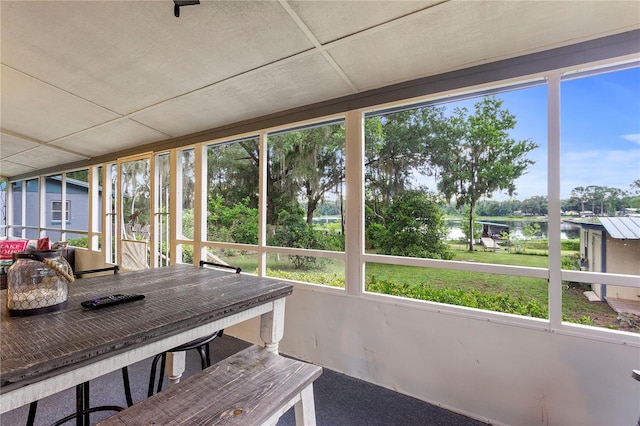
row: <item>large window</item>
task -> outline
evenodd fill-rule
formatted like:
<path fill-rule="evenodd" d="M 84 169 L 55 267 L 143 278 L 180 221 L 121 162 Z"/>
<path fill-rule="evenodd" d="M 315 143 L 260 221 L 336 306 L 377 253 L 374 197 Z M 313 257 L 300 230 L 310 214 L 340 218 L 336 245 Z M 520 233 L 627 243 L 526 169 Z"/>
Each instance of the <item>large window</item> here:
<path fill-rule="evenodd" d="M 165 266 L 169 265 L 171 256 L 170 229 L 170 203 L 171 181 L 170 155 L 167 153 L 162 153 L 155 156 L 155 184 L 156 190 L 154 199 L 155 201 L 154 213 L 155 219 L 155 230 L 154 235 L 155 255 L 154 266 Z"/>
<path fill-rule="evenodd" d="M 9 196 L 10 203 L 7 208 L 9 216 L 8 219 L 8 237 L 17 238 L 23 237 L 23 233 L 24 217 L 23 218 L 24 205 L 26 200 L 23 196 L 24 192 L 23 189 L 25 181 L 15 181 L 10 184 L 11 189 Z"/>
<path fill-rule="evenodd" d="M 120 249 L 119 264 L 126 270 L 144 269 L 150 267 L 150 253 L 149 249 L 151 214 L 152 209 L 151 200 L 151 159 L 146 156 L 128 159 L 119 163 L 120 171 L 120 230 Z"/>
<path fill-rule="evenodd" d="M 479 261 L 528 266 L 546 266 L 546 262 L 536 262 L 520 255 L 547 254 L 546 121 L 546 87 L 538 86 L 445 102 L 432 101 L 422 105 L 390 109 L 368 114 L 365 123 L 365 202 L 367 247 L 373 252 L 380 254 L 451 260 L 471 260 L 476 252 L 492 252 L 494 257 L 482 255 Z M 499 256 L 505 252 L 514 256 Z"/>
<path fill-rule="evenodd" d="M 95 251 L 101 251 L 103 239 L 102 236 L 103 210 L 103 189 L 104 185 L 103 166 L 98 166 L 91 169 L 90 170 L 89 190 L 91 203 L 91 213 L 89 216 L 90 235 L 89 233 L 89 248 Z"/>
<path fill-rule="evenodd" d="M 79 247 L 88 248 L 89 214 L 89 206 L 91 198 L 91 194 L 89 186 L 89 172 L 88 168 L 64 173 L 65 197 L 65 227 L 67 231 L 65 234 L 65 239 L 70 245 L 74 245 Z"/>
<path fill-rule="evenodd" d="M 195 235 L 195 215 L 196 185 L 196 167 L 195 160 L 196 156 L 195 149 L 191 147 L 183 149 L 177 151 L 177 158 L 176 189 L 177 195 L 176 222 L 176 239 L 181 242 L 184 241 L 194 241 Z M 194 244 L 178 244 L 176 247 L 175 259 L 180 263 L 194 263 Z M 200 235 L 196 239 L 200 240 Z"/>
<path fill-rule="evenodd" d="M 267 198 L 266 206 L 267 246 L 298 249 L 271 253 L 267 261 L 268 275 L 279 276 L 320 284 L 344 287 L 344 262 L 340 256 L 328 256 L 321 252 L 344 252 L 344 227 L 345 129 L 343 120 L 335 121 L 270 133 L 267 139 L 267 165 L 266 176 Z"/>
<path fill-rule="evenodd" d="M 563 216 L 563 228 L 575 229 L 571 247 L 563 247 L 563 269 L 611 274 L 640 275 L 640 158 L 640 67 L 626 69 L 600 70 L 579 74 L 566 74 L 561 84 L 561 192 Z M 563 315 L 568 316 L 575 304 L 588 298 L 591 302 L 581 308 L 585 322 L 607 327 L 629 329 L 638 321 L 629 307 L 639 303 L 640 289 L 626 286 L 623 277 L 617 280 L 621 285 L 606 284 L 579 275 L 564 282 L 568 289 L 564 296 Z M 611 316 L 611 308 L 618 309 L 617 318 Z"/>
<path fill-rule="evenodd" d="M 548 264 L 548 232 L 546 112 L 546 86 L 538 84 L 527 88 L 508 88 L 477 96 L 466 95 L 460 99 L 439 100 L 368 113 L 365 123 L 365 241 L 367 253 L 381 255 L 493 265 L 523 266 L 519 273 L 492 266 L 493 274 L 453 269 L 445 262 L 421 266 L 418 260 L 403 266 L 392 260 L 385 264 L 367 263 L 365 285 L 367 291 L 537 317 L 548 318 L 547 279 L 537 277 L 538 273 L 528 273 L 526 268 L 546 268 Z"/>
<path fill-rule="evenodd" d="M 57 242 L 63 240 L 63 225 L 65 229 L 69 221 L 67 213 L 71 207 L 66 205 L 66 193 L 63 195 L 63 174 L 49 175 L 44 178 L 45 186 L 45 220 L 44 224 L 46 227 L 45 233 L 50 239 L 51 243 Z"/>
<path fill-rule="evenodd" d="M 257 273 L 258 263 L 257 251 L 247 248 L 231 248 L 241 244 L 254 246 L 258 244 L 259 230 L 259 159 L 259 137 L 249 137 L 231 141 L 209 145 L 206 150 L 207 175 L 206 200 L 206 241 L 222 243 L 231 243 L 231 245 L 220 245 L 207 248 L 205 260 L 224 263 L 241 268 L 246 272 Z"/>

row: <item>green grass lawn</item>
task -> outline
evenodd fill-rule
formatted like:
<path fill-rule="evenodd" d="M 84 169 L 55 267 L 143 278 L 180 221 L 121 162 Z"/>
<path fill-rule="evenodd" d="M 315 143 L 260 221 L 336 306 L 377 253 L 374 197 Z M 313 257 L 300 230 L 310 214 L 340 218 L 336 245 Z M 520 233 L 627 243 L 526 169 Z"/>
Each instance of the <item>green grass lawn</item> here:
<path fill-rule="evenodd" d="M 486 295 L 506 295 L 512 298 L 521 300 L 523 304 L 533 301 L 546 309 L 548 305 L 548 285 L 545 279 L 441 269 L 372 263 L 367 263 L 365 272 L 367 284 L 373 280 L 390 282 L 397 284 L 411 286 L 427 285 L 436 289 L 460 290 L 464 292 L 476 291 Z M 589 302 L 579 289 L 567 287 L 563 288 L 563 318 L 568 321 L 611 328 L 618 328 L 617 313 L 605 303 Z M 269 255 L 268 265 L 269 275 L 320 284 L 344 287 L 344 262 L 331 261 L 321 268 L 304 271 L 295 270 L 286 256 L 277 257 Z M 534 252 L 521 254 L 511 253 L 505 250 L 493 251 L 485 251 L 480 248 L 474 252 L 469 252 L 464 244 L 451 244 L 455 254 L 454 260 L 469 262 L 546 268 L 548 264 L 548 257 Z M 257 271 L 257 257 L 254 255 L 230 256 L 224 260 L 235 266 L 240 266 L 246 272 L 253 273 Z"/>

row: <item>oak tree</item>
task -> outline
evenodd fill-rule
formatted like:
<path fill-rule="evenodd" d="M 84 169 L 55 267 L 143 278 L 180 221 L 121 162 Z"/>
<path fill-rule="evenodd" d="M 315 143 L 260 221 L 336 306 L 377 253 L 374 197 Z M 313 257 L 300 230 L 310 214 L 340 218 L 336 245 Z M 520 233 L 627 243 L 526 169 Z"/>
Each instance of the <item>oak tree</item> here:
<path fill-rule="evenodd" d="M 472 114 L 465 108 L 456 108 L 449 119 L 448 136 L 445 141 L 433 148 L 431 162 L 439 171 L 438 189 L 448 198 L 454 197 L 459 208 L 465 206 L 469 206 L 469 223 L 470 235 L 473 235 L 473 218 L 477 202 L 484 196 L 490 197 L 495 191 L 504 190 L 511 196 L 515 191 L 515 181 L 535 162 L 527 158 L 527 154 L 539 146 L 530 140 L 514 140 L 508 132 L 516 127 L 516 117 L 502 107 L 503 101 L 492 97 L 486 97 L 475 104 L 475 110 Z M 469 250 L 474 251 L 474 239 L 469 237 Z"/>

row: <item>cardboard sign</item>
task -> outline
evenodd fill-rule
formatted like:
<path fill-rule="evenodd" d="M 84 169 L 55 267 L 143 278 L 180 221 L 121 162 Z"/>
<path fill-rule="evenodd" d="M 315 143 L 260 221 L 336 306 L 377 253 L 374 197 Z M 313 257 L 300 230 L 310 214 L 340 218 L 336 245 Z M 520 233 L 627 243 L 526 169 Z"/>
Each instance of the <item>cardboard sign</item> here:
<path fill-rule="evenodd" d="M 26 248 L 29 240 L 5 240 L 0 242 L 0 260 L 12 260 L 13 253 L 20 252 L 24 251 Z"/>

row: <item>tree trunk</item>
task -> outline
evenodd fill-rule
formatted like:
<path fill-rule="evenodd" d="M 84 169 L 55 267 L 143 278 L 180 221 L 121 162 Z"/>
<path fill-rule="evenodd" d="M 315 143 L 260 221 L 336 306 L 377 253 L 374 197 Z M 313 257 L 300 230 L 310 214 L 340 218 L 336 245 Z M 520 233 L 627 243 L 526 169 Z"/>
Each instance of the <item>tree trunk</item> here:
<path fill-rule="evenodd" d="M 469 251 L 472 252 L 474 251 L 474 220 L 473 222 L 475 206 L 473 202 L 470 206 L 469 213 Z"/>
<path fill-rule="evenodd" d="M 308 199 L 307 209 L 306 216 L 306 222 L 309 226 L 313 224 L 313 216 L 318 203 L 316 200 Z"/>

